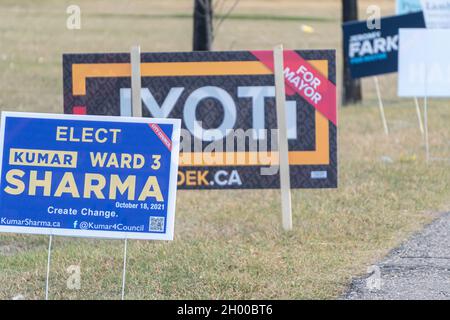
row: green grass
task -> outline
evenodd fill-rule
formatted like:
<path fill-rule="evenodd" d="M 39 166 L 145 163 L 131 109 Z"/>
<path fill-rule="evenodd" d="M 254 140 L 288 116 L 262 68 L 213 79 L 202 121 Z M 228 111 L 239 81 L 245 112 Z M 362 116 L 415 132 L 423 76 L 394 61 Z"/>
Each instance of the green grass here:
<path fill-rule="evenodd" d="M 425 163 L 423 142 L 418 127 L 413 100 L 396 98 L 395 74 L 380 78 L 391 135 L 387 138 L 383 132 L 371 79 L 363 80 L 365 100 L 363 104 L 339 109 L 339 188 L 335 190 L 292 190 L 294 231 L 285 234 L 280 228 L 280 196 L 277 190 L 203 191 L 178 191 L 174 242 L 129 241 L 127 291 L 127 298 L 157 299 L 246 298 L 336 298 L 343 292 L 353 276 L 364 273 L 367 267 L 443 211 L 450 209 L 450 162 Z M 190 19 L 129 19 L 132 14 L 187 14 L 192 1 L 136 1 L 129 5 L 121 1 L 110 7 L 103 1 L 78 1 L 82 9 L 82 31 L 65 30 L 65 8 L 70 2 L 49 0 L 37 2 L 25 0 L 18 5 L 15 1 L 4 0 L 0 6 L 0 110 L 62 112 L 62 85 L 61 56 L 63 52 L 91 52 L 126 51 L 133 43 L 140 43 L 144 51 L 190 50 L 192 25 Z M 274 9 L 269 1 L 244 1 L 234 15 L 308 16 L 334 20 L 327 23 L 310 21 L 315 30 L 314 34 L 302 34 L 299 21 L 226 20 L 216 38 L 215 49 L 246 49 L 269 48 L 280 41 L 290 48 L 336 48 L 340 49 L 339 1 L 280 1 Z M 50 284 L 50 299 L 120 299 L 123 241 L 95 240 L 54 237 Z M 44 293 L 48 236 L 0 234 L 0 299 L 9 299 L 20 293 L 28 299 L 43 299 Z M 447 101 L 431 100 L 429 113 L 431 150 L 433 156 L 450 157 L 450 107 Z M 81 290 L 69 290 L 66 285 L 69 274 L 66 270 L 71 265 L 79 265 L 81 269 Z M 385 13 L 393 8 L 391 2 L 381 1 Z M 391 157 L 392 163 L 383 162 L 381 157 Z"/>

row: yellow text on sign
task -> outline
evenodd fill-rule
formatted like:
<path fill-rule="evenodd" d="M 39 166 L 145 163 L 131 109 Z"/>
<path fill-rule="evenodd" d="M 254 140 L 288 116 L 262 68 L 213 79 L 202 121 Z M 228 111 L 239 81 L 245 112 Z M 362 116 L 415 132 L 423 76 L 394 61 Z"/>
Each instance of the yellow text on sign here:
<path fill-rule="evenodd" d="M 78 128 L 62 126 L 58 126 L 56 129 L 56 141 L 71 142 L 78 142 L 91 143 L 96 142 L 101 143 L 110 142 L 114 144 L 117 143 L 118 134 L 121 132 L 121 129 L 116 129 L 96 128 L 98 129 L 90 128 Z"/>
<path fill-rule="evenodd" d="M 131 201 L 136 200 L 136 195 L 138 201 L 147 201 L 147 198 L 153 198 L 159 202 L 163 202 L 164 200 L 159 183 L 156 176 L 148 176 L 144 186 L 139 189 L 136 188 L 137 180 L 136 175 L 129 175 L 123 180 L 118 174 L 112 174 L 108 177 L 98 173 L 84 173 L 84 181 L 79 186 L 72 172 L 65 172 L 63 176 L 59 178 L 54 176 L 52 171 L 39 172 L 42 177 L 39 179 L 37 170 L 26 171 L 18 169 L 12 169 L 7 172 L 5 177 L 8 184 L 3 190 L 10 195 L 20 195 L 25 193 L 31 196 L 37 196 L 38 192 L 44 196 L 60 197 L 63 195 L 67 195 L 73 198 L 83 198 L 87 199 L 91 198 L 116 200 L 118 192 L 123 195 L 127 194 L 127 199 Z"/>

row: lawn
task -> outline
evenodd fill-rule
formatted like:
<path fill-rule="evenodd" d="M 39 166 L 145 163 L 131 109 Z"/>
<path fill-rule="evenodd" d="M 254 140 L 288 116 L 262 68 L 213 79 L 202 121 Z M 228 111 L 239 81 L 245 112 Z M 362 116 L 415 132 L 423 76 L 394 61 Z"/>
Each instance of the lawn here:
<path fill-rule="evenodd" d="M 377 106 L 372 79 L 364 79 L 364 104 L 339 109 L 339 188 L 334 190 L 292 190 L 294 231 L 283 232 L 280 225 L 280 196 L 278 190 L 210 191 L 178 191 L 175 237 L 173 242 L 128 241 L 127 299 L 192 299 L 337 298 L 344 292 L 352 277 L 365 273 L 367 267 L 442 212 L 450 210 L 450 161 L 425 162 L 423 140 L 419 131 L 413 100 L 396 98 L 396 75 L 379 77 L 391 133 L 388 137 L 384 134 Z M 139 43 L 144 51 L 189 51 L 191 47 L 192 21 L 189 17 L 193 1 L 122 1 L 78 0 L 82 13 L 82 30 L 66 30 L 66 7 L 73 2 L 52 0 L 2 0 L 0 4 L 0 110 L 6 110 L 62 113 L 62 52 L 127 52 L 132 44 Z M 340 1 L 270 1 L 243 0 L 239 3 L 232 18 L 225 21 L 217 32 L 214 44 L 215 50 L 268 49 L 283 42 L 286 48 L 341 48 Z M 54 237 L 50 284 L 50 299 L 120 299 L 123 240 L 95 240 Z M 9 299 L 19 294 L 28 299 L 44 299 L 48 236 L 0 234 L 0 299 Z M 450 159 L 450 106 L 447 100 L 429 100 L 431 155 Z M 81 269 L 81 289 L 73 290 L 66 286 L 70 274 L 66 271 L 73 264 Z M 394 13 L 393 1 L 379 1 L 385 16 Z M 302 25 L 312 26 L 314 33 L 302 33 Z M 361 1 L 361 16 L 370 1 Z"/>

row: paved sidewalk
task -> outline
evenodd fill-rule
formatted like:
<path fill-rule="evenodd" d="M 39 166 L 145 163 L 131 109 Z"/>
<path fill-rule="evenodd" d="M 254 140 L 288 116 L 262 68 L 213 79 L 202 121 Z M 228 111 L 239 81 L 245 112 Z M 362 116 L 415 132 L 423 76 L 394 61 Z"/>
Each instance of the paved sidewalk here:
<path fill-rule="evenodd" d="M 417 234 L 389 254 L 387 258 L 376 265 L 373 273 L 353 281 L 348 292 L 342 299 L 415 299 L 450 299 L 450 213 L 446 213 L 429 225 L 421 232 Z"/>

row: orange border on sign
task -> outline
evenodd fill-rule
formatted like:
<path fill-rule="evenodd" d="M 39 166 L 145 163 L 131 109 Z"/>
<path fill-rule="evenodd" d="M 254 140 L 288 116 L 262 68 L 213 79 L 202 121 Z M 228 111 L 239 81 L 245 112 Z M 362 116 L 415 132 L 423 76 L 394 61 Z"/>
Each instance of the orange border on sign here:
<path fill-rule="evenodd" d="M 266 75 L 274 73 L 259 61 L 223 61 L 221 62 L 174 62 L 152 63 L 141 63 L 141 73 L 142 77 L 171 76 L 177 76 L 244 75 Z M 180 166 L 248 166 L 278 164 L 278 152 L 268 152 L 261 160 L 261 152 L 215 152 L 208 163 L 205 163 L 205 158 L 202 152 L 180 153 Z M 72 64 L 72 91 L 74 96 L 81 96 L 86 94 L 86 78 L 131 77 L 131 63 L 93 63 L 91 64 Z M 329 120 L 316 110 L 315 114 L 316 140 L 316 151 L 289 151 L 289 165 L 326 165 L 330 163 L 329 148 Z M 307 61 L 326 77 L 328 77 L 328 60 L 309 60 Z"/>

